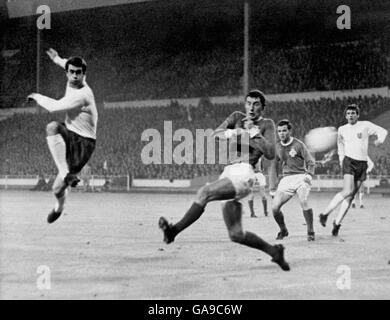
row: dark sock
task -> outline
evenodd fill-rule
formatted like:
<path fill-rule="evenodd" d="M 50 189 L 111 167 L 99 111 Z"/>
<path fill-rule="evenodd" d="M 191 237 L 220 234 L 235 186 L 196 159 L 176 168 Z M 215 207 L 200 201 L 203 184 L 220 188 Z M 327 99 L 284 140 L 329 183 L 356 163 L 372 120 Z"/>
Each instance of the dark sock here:
<path fill-rule="evenodd" d="M 264 212 L 265 214 L 267 211 L 267 200 L 265 199 L 262 200 Z"/>
<path fill-rule="evenodd" d="M 254 201 L 252 200 L 248 200 L 249 207 L 251 212 L 251 216 L 255 215 L 254 208 Z"/>
<path fill-rule="evenodd" d="M 313 213 L 312 209 L 307 209 L 309 210 L 303 210 L 303 214 L 306 221 L 307 227 L 308 234 L 309 233 L 314 232 L 313 223 Z"/>
<path fill-rule="evenodd" d="M 283 231 L 287 230 L 284 220 L 284 217 L 282 212 L 280 211 L 276 213 L 274 211 L 273 215 L 275 220 L 279 226 L 282 232 Z"/>
<path fill-rule="evenodd" d="M 275 254 L 276 250 L 273 245 L 270 244 L 255 234 L 250 232 L 245 232 L 244 240 L 243 240 L 242 244 L 250 247 L 258 249 L 272 256 Z"/>
<path fill-rule="evenodd" d="M 189 209 L 185 214 L 182 219 L 173 226 L 173 231 L 177 234 L 189 226 L 197 220 L 198 220 L 204 211 L 204 207 L 199 204 L 195 202 L 194 202 Z"/>

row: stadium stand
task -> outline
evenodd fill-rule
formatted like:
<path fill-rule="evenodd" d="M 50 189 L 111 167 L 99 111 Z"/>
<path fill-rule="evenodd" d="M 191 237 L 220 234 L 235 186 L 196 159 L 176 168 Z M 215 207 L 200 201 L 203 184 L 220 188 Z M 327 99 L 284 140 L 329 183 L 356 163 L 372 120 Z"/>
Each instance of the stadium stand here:
<path fill-rule="evenodd" d="M 190 130 L 195 138 L 195 129 L 201 129 L 216 128 L 233 110 L 242 110 L 243 105 L 225 104 L 210 105 L 205 99 L 199 106 L 186 108 L 174 103 L 166 107 L 130 108 L 109 109 L 100 111 L 97 146 L 91 161 L 92 174 L 99 175 L 130 175 L 137 178 L 184 179 L 220 173 L 223 166 L 216 164 L 197 165 L 193 164 L 152 164 L 146 165 L 142 163 L 140 156 L 143 148 L 148 142 L 141 140 L 142 132 L 150 127 L 156 129 L 163 135 L 164 130 L 163 123 L 165 119 L 173 122 L 173 131 L 184 127 Z M 46 145 L 45 128 L 47 123 L 55 119 L 62 119 L 63 115 L 53 115 L 46 113 L 40 114 L 18 114 L 0 122 L 0 172 L 7 175 L 54 174 L 56 170 Z M 387 110 L 390 99 L 377 96 L 370 97 L 350 98 L 332 100 L 328 99 L 288 102 L 272 102 L 267 106 L 266 115 L 276 121 L 288 117 L 294 125 L 294 135 L 302 140 L 305 134 L 312 128 L 323 126 L 338 126 L 344 123 L 343 110 L 347 103 L 358 103 L 361 107 L 361 119 L 372 120 Z M 376 164 L 373 174 L 382 175 L 389 174 L 390 166 L 385 148 L 382 153 L 376 153 L 374 160 Z M 333 162 L 324 167 L 318 166 L 317 173 L 324 174 L 338 174 L 338 166 Z M 106 160 L 107 170 L 103 167 Z"/>

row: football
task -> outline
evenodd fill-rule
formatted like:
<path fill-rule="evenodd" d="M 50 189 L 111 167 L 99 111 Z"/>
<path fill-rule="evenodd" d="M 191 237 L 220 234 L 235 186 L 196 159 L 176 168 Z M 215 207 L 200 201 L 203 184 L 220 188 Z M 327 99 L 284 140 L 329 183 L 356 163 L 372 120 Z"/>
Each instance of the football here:
<path fill-rule="evenodd" d="M 310 152 L 326 152 L 331 150 L 337 147 L 337 131 L 335 127 L 322 127 L 320 128 L 316 128 L 311 130 L 306 134 L 305 139 L 305 143 L 308 148 Z"/>

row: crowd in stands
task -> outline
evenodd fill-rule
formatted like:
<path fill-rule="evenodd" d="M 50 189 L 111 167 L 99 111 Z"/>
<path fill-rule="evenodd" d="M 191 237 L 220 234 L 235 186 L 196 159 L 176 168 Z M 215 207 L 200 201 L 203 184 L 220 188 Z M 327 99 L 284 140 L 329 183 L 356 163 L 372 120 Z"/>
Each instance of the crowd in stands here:
<path fill-rule="evenodd" d="M 70 54 L 81 54 L 88 62 L 88 82 L 97 94 L 97 101 L 117 101 L 240 95 L 243 83 L 242 76 L 243 72 L 242 53 L 240 49 L 217 48 L 197 51 L 193 50 L 179 52 L 175 55 L 157 50 L 132 50 L 126 47 L 82 50 L 78 48 L 73 50 L 65 48 L 55 48 L 65 57 Z M 323 90 L 332 90 L 380 87 L 390 84 L 390 46 L 387 38 L 375 40 L 345 43 L 307 46 L 300 47 L 265 49 L 255 43 L 251 46 L 250 82 L 268 93 L 284 93 Z M 26 95 L 36 90 L 36 74 L 30 57 L 35 55 L 34 51 L 25 49 L 17 53 L 13 59 L 17 64 L 6 63 L 0 95 L 2 106 L 22 106 Z M 42 51 L 41 64 L 41 76 L 40 91 L 46 95 L 59 98 L 63 94 L 65 77 L 57 67 L 53 65 Z"/>
<path fill-rule="evenodd" d="M 158 130 L 161 140 L 161 153 L 157 155 L 164 163 L 164 134 L 172 140 L 168 131 L 164 131 L 164 121 L 172 121 L 172 131 L 183 128 L 188 129 L 195 141 L 196 129 L 215 129 L 232 111 L 245 109 L 243 105 L 235 104 L 220 104 L 212 105 L 207 99 L 203 99 L 198 106 L 184 107 L 176 103 L 163 107 L 118 108 L 101 110 L 99 116 L 97 146 L 90 162 L 92 175 L 129 175 L 133 178 L 184 179 L 200 176 L 220 174 L 224 164 L 209 164 L 205 159 L 205 164 L 176 164 L 146 164 L 141 156 L 144 148 L 151 142 L 150 138 L 141 139 L 143 132 L 150 128 Z M 45 112 L 38 114 L 18 114 L 0 122 L 0 175 L 21 175 L 56 174 L 56 169 L 46 144 L 45 127 L 52 120 L 63 120 L 63 114 L 54 115 Z M 355 98 L 310 100 L 293 102 L 271 102 L 266 106 L 265 115 L 277 121 L 286 118 L 290 119 L 294 127 L 294 135 L 301 140 L 310 129 L 323 126 L 332 126 L 337 127 L 345 123 L 343 111 L 347 103 L 358 103 L 361 107 L 361 120 L 373 119 L 387 110 L 390 103 L 390 99 L 377 96 Z M 373 175 L 390 175 L 390 164 L 389 160 L 390 146 L 388 139 L 382 153 L 376 156 Z M 338 160 L 317 167 L 317 174 L 339 174 Z M 196 162 L 196 150 L 194 146 L 192 162 Z M 181 142 L 174 141 L 171 151 Z M 317 155 L 319 161 L 324 155 Z"/>

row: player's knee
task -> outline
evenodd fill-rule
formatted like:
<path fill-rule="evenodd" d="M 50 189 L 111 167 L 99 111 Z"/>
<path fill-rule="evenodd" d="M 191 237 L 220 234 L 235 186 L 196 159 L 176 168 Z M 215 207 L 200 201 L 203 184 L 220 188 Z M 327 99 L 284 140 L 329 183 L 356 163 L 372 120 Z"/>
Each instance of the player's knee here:
<path fill-rule="evenodd" d="M 58 185 L 53 185 L 52 189 L 53 193 L 56 196 L 54 197 L 60 198 L 64 196 L 65 190 L 63 187 L 64 186 Z"/>
<path fill-rule="evenodd" d="M 232 230 L 230 231 L 229 232 L 229 237 L 232 242 L 241 243 L 243 243 L 244 242 L 245 234 L 242 230 Z"/>
<path fill-rule="evenodd" d="M 346 199 L 353 196 L 354 195 L 353 190 L 349 189 L 345 189 L 347 190 L 343 190 L 341 193 L 344 199 Z"/>
<path fill-rule="evenodd" d="M 46 132 L 48 136 L 58 134 L 59 132 L 59 123 L 54 121 L 53 121 L 48 124 L 47 124 L 46 128 Z"/>
<path fill-rule="evenodd" d="M 197 193 L 197 200 L 202 203 L 206 204 L 210 199 L 211 194 L 208 186 L 207 185 L 200 188 Z"/>
<path fill-rule="evenodd" d="M 276 204 L 274 204 L 273 203 L 272 208 L 273 215 L 277 215 L 279 213 L 280 209 L 280 205 Z"/>
<path fill-rule="evenodd" d="M 307 210 L 310 209 L 308 201 L 304 200 L 306 201 L 302 201 L 301 204 L 301 206 L 303 210 Z"/>

